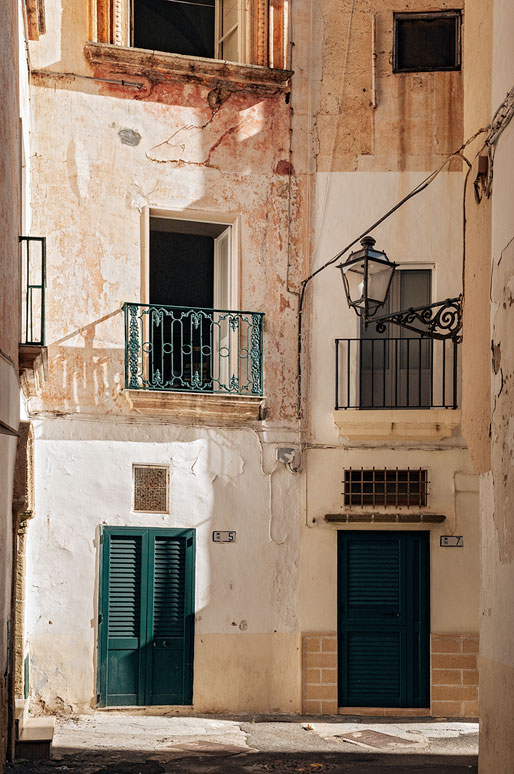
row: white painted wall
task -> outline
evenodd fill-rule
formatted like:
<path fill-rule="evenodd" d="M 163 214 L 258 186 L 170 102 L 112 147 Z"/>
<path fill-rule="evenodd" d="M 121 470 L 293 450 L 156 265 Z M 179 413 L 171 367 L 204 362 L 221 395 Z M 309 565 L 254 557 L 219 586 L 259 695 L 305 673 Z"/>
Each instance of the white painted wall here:
<path fill-rule="evenodd" d="M 28 630 L 33 696 L 50 706 L 89 707 L 96 694 L 94 668 L 98 589 L 98 529 L 100 525 L 196 528 L 197 532 L 196 580 L 196 632 L 198 648 L 210 634 L 249 639 L 265 634 L 289 635 L 298 631 L 298 531 L 292 529 L 300 512 L 295 477 L 281 465 L 271 478 L 261 472 L 259 440 L 253 431 L 204 429 L 157 423 L 95 422 L 69 419 L 36 421 L 36 518 L 30 523 L 28 545 Z M 145 514 L 132 512 L 132 463 L 164 464 L 170 466 L 171 511 L 169 515 Z M 203 707 L 220 698 L 210 696 L 208 686 L 215 684 L 200 667 L 194 677 L 201 686 Z M 237 530 L 236 545 L 213 544 L 212 530 Z M 273 656 L 264 645 L 260 658 L 264 666 Z M 264 451 L 266 471 L 272 468 L 271 455 Z M 203 656 L 204 669 L 209 669 L 209 659 Z M 250 699 L 253 688 L 250 680 L 247 689 Z M 238 691 L 245 691 L 240 681 Z"/>

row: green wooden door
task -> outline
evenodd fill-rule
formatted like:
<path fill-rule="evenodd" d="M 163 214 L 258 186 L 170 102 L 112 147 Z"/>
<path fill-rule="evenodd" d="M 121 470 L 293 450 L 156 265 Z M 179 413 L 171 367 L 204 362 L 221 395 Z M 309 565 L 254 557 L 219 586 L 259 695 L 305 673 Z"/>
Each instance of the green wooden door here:
<path fill-rule="evenodd" d="M 190 704 L 192 699 L 193 642 L 194 624 L 194 562 L 195 530 L 113 528 L 104 527 L 101 536 L 98 672 L 98 705 L 105 706 L 154 705 L 163 704 Z"/>
<path fill-rule="evenodd" d="M 339 567 L 338 612 L 339 640 L 339 705 L 347 707 L 429 707 L 429 536 L 427 532 L 339 532 L 338 534 Z"/>

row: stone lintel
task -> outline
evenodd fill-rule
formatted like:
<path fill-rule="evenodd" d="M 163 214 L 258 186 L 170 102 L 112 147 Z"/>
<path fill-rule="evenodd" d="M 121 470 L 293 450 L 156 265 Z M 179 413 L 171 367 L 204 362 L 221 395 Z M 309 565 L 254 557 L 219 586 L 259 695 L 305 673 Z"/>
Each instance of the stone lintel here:
<path fill-rule="evenodd" d="M 340 514 L 325 514 L 325 521 L 329 523 L 384 523 L 413 524 L 436 523 L 441 523 L 445 521 L 446 515 L 427 513 L 407 513 L 403 514 L 393 513 L 389 514 L 383 513 L 342 513 Z"/>
<path fill-rule="evenodd" d="M 461 414 L 460 410 L 446 409 L 380 410 L 340 409 L 333 412 L 334 421 L 341 437 L 351 440 L 370 441 L 392 440 L 437 441 L 451 437 L 460 424 Z"/>
<path fill-rule="evenodd" d="M 110 71 L 148 78 L 153 81 L 161 81 L 177 79 L 204 83 L 208 85 L 218 85 L 224 82 L 234 87 L 266 93 L 274 93 L 286 88 L 293 71 L 255 65 L 234 63 L 221 60 L 170 53 L 102 43 L 89 42 L 85 44 L 84 53 L 90 64 L 96 66 L 108 67 Z"/>
<path fill-rule="evenodd" d="M 250 396 L 149 391 L 145 390 L 124 390 L 125 394 L 132 410 L 141 414 L 168 415 L 173 418 L 225 423 L 229 422 L 256 421 L 262 419 L 264 403 L 264 398 L 260 396 Z"/>

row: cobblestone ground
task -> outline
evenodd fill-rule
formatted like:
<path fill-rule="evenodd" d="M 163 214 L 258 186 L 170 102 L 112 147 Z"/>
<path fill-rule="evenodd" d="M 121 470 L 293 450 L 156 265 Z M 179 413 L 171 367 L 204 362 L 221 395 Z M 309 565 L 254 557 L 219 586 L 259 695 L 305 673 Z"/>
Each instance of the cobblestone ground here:
<path fill-rule="evenodd" d="M 61 719 L 57 722 L 52 759 L 45 761 L 17 760 L 6 767 L 6 774 L 262 774 L 269 772 L 288 774 L 326 773 L 357 774 L 416 774 L 477 774 L 478 724 L 428 721 L 371 723 L 356 719 L 343 722 L 338 717 L 319 724 L 318 719 L 243 719 L 153 716 L 118 713 L 96 713 L 92 715 Z"/>

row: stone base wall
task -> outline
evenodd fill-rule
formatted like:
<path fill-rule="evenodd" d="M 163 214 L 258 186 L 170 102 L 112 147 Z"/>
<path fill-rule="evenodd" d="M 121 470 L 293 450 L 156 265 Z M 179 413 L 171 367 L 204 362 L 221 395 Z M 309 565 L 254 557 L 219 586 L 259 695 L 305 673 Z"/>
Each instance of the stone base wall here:
<path fill-rule="evenodd" d="M 478 717 L 478 661 L 479 639 L 477 634 L 432 634 L 431 639 L 431 709 L 363 708 L 341 708 L 341 714 L 356 714 L 374 716 L 394 716 L 399 714 L 416 716 L 431 715 L 437 717 Z M 302 642 L 303 710 L 304 714 L 322 715 L 338 713 L 337 633 L 305 633 Z"/>
<path fill-rule="evenodd" d="M 327 714 L 336 714 L 338 709 L 337 660 L 337 636 L 335 632 L 320 634 L 304 634 L 302 651 L 303 657 L 302 665 L 303 673 L 303 710 L 304 714 L 322 715 Z"/>
<path fill-rule="evenodd" d="M 431 712 L 433 716 L 478 717 L 478 687 L 479 681 L 478 664 L 479 638 L 477 634 L 432 634 L 431 639 L 431 665 L 432 669 Z"/>

